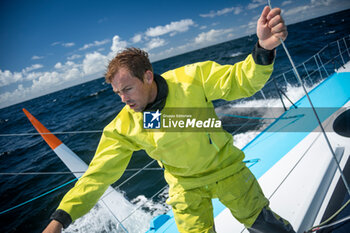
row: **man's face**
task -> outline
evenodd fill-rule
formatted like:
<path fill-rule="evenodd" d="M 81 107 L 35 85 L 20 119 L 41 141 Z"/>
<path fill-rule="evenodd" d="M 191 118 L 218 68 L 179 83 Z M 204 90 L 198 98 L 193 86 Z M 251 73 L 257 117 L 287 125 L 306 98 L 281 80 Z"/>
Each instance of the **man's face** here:
<path fill-rule="evenodd" d="M 144 78 L 144 83 L 139 79 L 131 74 L 127 68 L 121 67 L 112 79 L 111 83 L 114 92 L 119 95 L 123 103 L 127 104 L 132 109 L 136 112 L 140 112 L 144 110 L 148 103 L 152 102 L 152 89 L 153 75 L 151 71 L 146 71 Z"/>

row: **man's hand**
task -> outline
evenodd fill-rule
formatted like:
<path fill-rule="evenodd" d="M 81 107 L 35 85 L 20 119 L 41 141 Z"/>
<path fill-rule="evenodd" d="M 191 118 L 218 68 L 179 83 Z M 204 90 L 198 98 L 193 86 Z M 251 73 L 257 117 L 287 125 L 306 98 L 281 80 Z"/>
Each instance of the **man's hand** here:
<path fill-rule="evenodd" d="M 55 220 L 52 220 L 44 230 L 43 233 L 61 233 L 63 227 L 61 223 Z"/>
<path fill-rule="evenodd" d="M 270 50 L 274 49 L 281 44 L 280 39 L 285 40 L 288 34 L 284 21 L 281 16 L 281 9 L 275 8 L 271 10 L 267 5 L 263 11 L 257 23 L 257 35 L 259 39 L 259 45 L 265 49 Z"/>

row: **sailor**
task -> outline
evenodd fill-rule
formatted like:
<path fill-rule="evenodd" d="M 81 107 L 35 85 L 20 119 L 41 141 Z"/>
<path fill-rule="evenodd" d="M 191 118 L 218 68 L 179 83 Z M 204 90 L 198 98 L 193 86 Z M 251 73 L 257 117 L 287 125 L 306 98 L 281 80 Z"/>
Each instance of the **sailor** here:
<path fill-rule="evenodd" d="M 95 155 L 86 172 L 69 192 L 65 195 L 57 209 L 52 215 L 52 220 L 44 232 L 59 232 L 73 221 L 87 213 L 95 204 L 108 187 L 122 176 L 134 151 L 143 149 L 164 168 L 164 176 L 169 186 L 169 196 L 167 203 L 171 205 L 179 232 L 215 232 L 211 198 L 218 198 L 231 212 L 236 219 L 245 225 L 250 232 L 282 233 L 294 231 L 290 224 L 270 209 L 268 200 L 264 195 L 256 179 L 243 162 L 244 153 L 233 145 L 232 135 L 222 129 L 211 132 L 175 132 L 143 130 L 143 112 L 149 111 L 159 113 L 168 108 L 202 108 L 213 109 L 212 101 L 218 99 L 232 100 L 250 96 L 262 88 L 272 73 L 276 47 L 280 45 L 280 39 L 285 40 L 287 36 L 287 30 L 278 8 L 272 9 L 266 6 L 257 23 L 257 32 L 258 40 L 252 52 L 244 61 L 231 65 L 220 65 L 211 61 L 201 62 L 184 66 L 158 75 L 154 74 L 147 53 L 139 49 L 129 48 L 121 52 L 110 62 L 106 75 L 106 81 L 112 85 L 114 91 L 126 105 L 111 123 L 105 127 Z"/>

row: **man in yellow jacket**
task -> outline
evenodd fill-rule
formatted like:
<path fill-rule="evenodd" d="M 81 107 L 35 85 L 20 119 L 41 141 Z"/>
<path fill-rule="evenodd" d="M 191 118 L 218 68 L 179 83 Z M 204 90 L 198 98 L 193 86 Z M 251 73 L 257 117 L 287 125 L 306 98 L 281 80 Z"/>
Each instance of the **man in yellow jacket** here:
<path fill-rule="evenodd" d="M 157 130 L 144 130 L 144 112 L 149 111 L 162 113 L 168 109 L 213 109 L 212 101 L 216 99 L 232 100 L 250 96 L 262 88 L 272 73 L 276 47 L 280 44 L 280 39 L 285 39 L 288 34 L 279 10 L 265 7 L 258 22 L 257 29 L 258 42 L 252 52 L 245 60 L 234 65 L 220 65 L 212 61 L 200 62 L 175 69 L 159 75 L 155 75 L 147 55 L 144 51 L 133 48 L 127 49 L 117 55 L 109 64 L 106 79 L 112 86 L 114 92 L 118 94 L 126 105 L 112 122 L 105 128 L 95 155 L 86 172 L 65 196 L 52 216 L 52 221 L 43 232 L 59 232 L 73 221 L 85 214 L 91 209 L 110 184 L 120 178 L 125 170 L 134 151 L 143 149 L 164 168 L 164 175 L 169 187 L 169 197 L 167 201 L 172 207 L 179 232 L 215 232 L 211 199 L 218 198 L 230 210 L 234 217 L 246 226 L 250 232 L 294 232 L 290 224 L 271 211 L 268 207 L 269 203 L 263 194 L 255 178 L 243 162 L 244 154 L 234 146 L 232 136 L 222 129 L 216 130 L 205 129 L 199 132 L 169 132 L 165 129 Z"/>

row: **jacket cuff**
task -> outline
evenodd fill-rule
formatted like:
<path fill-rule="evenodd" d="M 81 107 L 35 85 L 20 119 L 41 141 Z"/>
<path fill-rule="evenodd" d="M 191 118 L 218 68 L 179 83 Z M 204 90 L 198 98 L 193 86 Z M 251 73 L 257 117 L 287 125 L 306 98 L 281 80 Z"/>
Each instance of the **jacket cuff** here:
<path fill-rule="evenodd" d="M 273 63 L 275 56 L 275 49 L 271 50 L 267 50 L 261 47 L 258 42 L 257 42 L 254 47 L 254 48 L 252 52 L 252 56 L 256 64 L 261 65 L 269 65 Z"/>
<path fill-rule="evenodd" d="M 63 225 L 63 228 L 67 228 L 72 222 L 71 216 L 66 212 L 64 210 L 58 209 L 51 215 L 50 220 L 55 220 L 59 222 Z"/>

